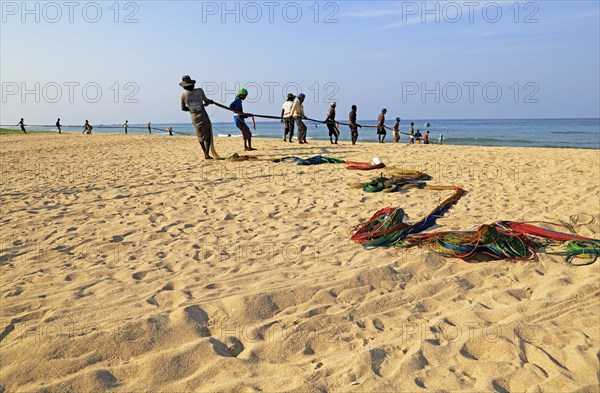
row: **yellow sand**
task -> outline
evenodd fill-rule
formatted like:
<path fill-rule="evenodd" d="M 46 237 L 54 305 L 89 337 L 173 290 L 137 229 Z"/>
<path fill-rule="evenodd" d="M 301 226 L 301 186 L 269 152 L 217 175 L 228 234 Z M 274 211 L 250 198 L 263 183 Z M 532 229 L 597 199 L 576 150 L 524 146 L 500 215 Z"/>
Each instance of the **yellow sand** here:
<path fill-rule="evenodd" d="M 598 391 L 600 303 L 599 296 L 600 261 L 588 267 L 569 267 L 562 258 L 543 254 L 538 262 L 502 261 L 472 264 L 418 250 L 400 253 L 387 249 L 366 250 L 349 240 L 349 229 L 385 206 L 402 206 L 414 221 L 430 211 L 449 194 L 424 189 L 392 194 L 365 194 L 347 184 L 370 179 L 379 173 L 346 171 L 343 165 L 298 166 L 290 163 L 204 161 L 195 138 L 136 135 L 69 135 L 15 135 L 1 136 L 0 391 L 230 391 L 239 392 L 272 391 L 345 392 L 392 391 L 474 391 L 519 392 Z M 434 177 L 430 184 L 463 186 L 469 193 L 438 223 L 437 230 L 469 229 L 498 220 L 568 222 L 582 235 L 600 238 L 600 152 L 594 150 L 357 144 L 310 141 L 308 146 L 255 138 L 256 156 L 323 155 L 366 162 L 376 155 L 389 165 L 425 171 Z M 243 153 L 239 138 L 216 138 L 220 154 Z"/>

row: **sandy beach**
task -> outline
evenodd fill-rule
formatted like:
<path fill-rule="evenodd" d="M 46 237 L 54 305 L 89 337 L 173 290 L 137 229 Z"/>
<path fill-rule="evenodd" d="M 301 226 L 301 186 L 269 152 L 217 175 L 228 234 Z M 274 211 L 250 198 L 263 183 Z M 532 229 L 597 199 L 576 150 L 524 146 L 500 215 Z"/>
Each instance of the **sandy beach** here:
<path fill-rule="evenodd" d="M 397 193 L 368 194 L 348 184 L 372 179 L 378 172 L 347 171 L 343 165 L 298 166 L 292 163 L 204 161 L 196 138 L 143 135 L 0 135 L 1 152 L 0 357 L 0 392 L 76 391 L 237 392 L 395 392 L 400 391 L 597 392 L 600 376 L 600 261 L 584 267 L 569 266 L 562 257 L 543 254 L 534 262 L 499 261 L 474 263 L 440 257 L 425 250 L 366 249 L 348 239 L 350 230 L 385 206 L 403 207 L 413 221 L 428 214 L 449 193 L 415 189 Z M 389 165 L 426 172 L 434 178 L 428 184 L 462 186 L 469 192 L 440 220 L 434 230 L 466 230 L 499 220 L 567 222 L 581 235 L 600 238 L 600 150 L 407 145 L 404 135 L 400 145 L 317 141 L 302 145 L 271 139 L 254 139 L 258 158 L 321 155 L 365 162 L 376 156 Z M 217 138 L 217 150 L 223 157 L 243 150 L 240 138 Z"/>

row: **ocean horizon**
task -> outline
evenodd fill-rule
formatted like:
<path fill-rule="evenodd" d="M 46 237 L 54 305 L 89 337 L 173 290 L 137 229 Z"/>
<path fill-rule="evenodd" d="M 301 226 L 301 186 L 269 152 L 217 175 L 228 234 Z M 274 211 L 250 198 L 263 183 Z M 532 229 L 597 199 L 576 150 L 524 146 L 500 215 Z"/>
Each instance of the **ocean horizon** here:
<path fill-rule="evenodd" d="M 443 143 L 450 145 L 526 147 L 544 147 L 567 148 L 600 149 L 600 118 L 548 118 L 544 119 L 427 119 L 401 120 L 400 131 L 407 133 L 411 121 L 415 123 L 414 128 L 424 134 L 426 130 L 430 130 L 430 140 L 438 143 L 439 137 L 443 133 Z M 283 138 L 282 124 L 277 121 L 257 121 L 255 130 L 249 118 L 246 123 L 250 126 L 254 136 L 264 138 Z M 152 123 L 152 132 L 158 134 L 167 134 L 167 127 L 173 127 L 174 135 L 194 135 L 193 126 L 189 123 Z M 214 137 L 241 136 L 240 132 L 232 122 L 213 122 Z M 323 140 L 329 139 L 327 127 L 323 124 L 306 121 L 308 128 L 308 139 Z M 95 133 L 123 133 L 122 124 L 93 124 Z M 375 128 L 364 128 L 359 130 L 359 142 L 377 142 L 377 136 Z M 146 124 L 133 124 L 129 125 L 128 134 L 147 134 Z M 350 141 L 350 132 L 348 126 L 340 126 L 340 141 Z M 80 132 L 82 125 L 63 125 L 63 132 Z M 31 129 L 55 131 L 55 126 L 27 126 Z M 359 124 L 371 126 L 376 124 L 376 120 L 359 120 Z M 390 117 L 386 121 L 387 126 L 392 127 L 395 119 Z M 402 133 L 400 143 L 408 143 L 408 137 Z M 385 142 L 392 142 L 392 134 L 389 130 Z M 337 117 L 340 122 L 348 122 L 345 118 Z M 10 129 L 19 129 L 11 125 Z M 430 126 L 426 127 L 427 122 Z"/>

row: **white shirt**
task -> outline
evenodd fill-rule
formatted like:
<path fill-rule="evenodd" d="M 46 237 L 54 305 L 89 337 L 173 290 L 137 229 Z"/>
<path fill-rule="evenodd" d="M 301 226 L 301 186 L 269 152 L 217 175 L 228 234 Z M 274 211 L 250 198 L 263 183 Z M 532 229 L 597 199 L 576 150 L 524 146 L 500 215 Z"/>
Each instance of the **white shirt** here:
<path fill-rule="evenodd" d="M 290 118 L 292 115 L 292 110 L 294 102 L 292 101 L 285 101 L 282 107 L 283 111 L 284 111 L 283 118 Z"/>

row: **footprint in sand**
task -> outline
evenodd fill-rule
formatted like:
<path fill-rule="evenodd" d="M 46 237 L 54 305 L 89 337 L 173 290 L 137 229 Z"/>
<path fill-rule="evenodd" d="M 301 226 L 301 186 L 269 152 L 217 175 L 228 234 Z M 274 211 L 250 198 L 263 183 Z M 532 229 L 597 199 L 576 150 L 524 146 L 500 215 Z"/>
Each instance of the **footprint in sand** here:
<path fill-rule="evenodd" d="M 376 375 L 381 377 L 380 369 L 382 364 L 387 356 L 386 351 L 380 348 L 375 348 L 369 351 L 369 352 L 371 359 L 371 368 L 372 370 Z"/>
<path fill-rule="evenodd" d="M 380 331 L 384 331 L 385 327 L 383 323 L 377 318 L 374 318 L 372 322 L 374 327 L 378 330 Z"/>
<path fill-rule="evenodd" d="M 226 338 L 226 344 L 220 341 L 213 338 L 209 340 L 212 345 L 215 352 L 219 355 L 225 357 L 237 357 L 245 348 L 242 342 L 236 338 L 231 336 Z"/>
<path fill-rule="evenodd" d="M 98 384 L 105 388 L 113 388 L 118 386 L 118 381 L 116 377 L 110 372 L 107 370 L 100 370 L 95 373 L 94 378 Z"/>
<path fill-rule="evenodd" d="M 140 271 L 142 272 L 137 272 L 132 275 L 132 278 L 138 281 L 141 280 L 147 275 L 148 271 Z"/>
<path fill-rule="evenodd" d="M 207 337 L 211 336 L 209 328 L 209 318 L 207 313 L 203 309 L 196 305 L 192 305 L 184 308 L 184 312 L 188 321 L 193 325 L 197 333 L 202 337 Z"/>

